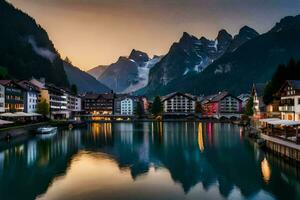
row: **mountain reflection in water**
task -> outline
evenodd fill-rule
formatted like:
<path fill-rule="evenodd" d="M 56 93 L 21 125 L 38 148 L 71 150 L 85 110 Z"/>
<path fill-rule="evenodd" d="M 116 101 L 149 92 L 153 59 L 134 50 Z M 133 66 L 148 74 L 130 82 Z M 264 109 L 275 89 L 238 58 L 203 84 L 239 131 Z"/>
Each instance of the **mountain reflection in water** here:
<path fill-rule="evenodd" d="M 45 139 L 33 138 L 1 144 L 0 157 L 0 199 L 73 199 L 197 199 L 287 199 L 300 199 L 300 182 L 297 176 L 298 169 L 269 154 L 265 154 L 242 138 L 239 127 L 228 124 L 196 123 L 177 123 L 114 123 L 92 124 L 86 129 L 79 129 L 62 131 L 52 138 Z"/>

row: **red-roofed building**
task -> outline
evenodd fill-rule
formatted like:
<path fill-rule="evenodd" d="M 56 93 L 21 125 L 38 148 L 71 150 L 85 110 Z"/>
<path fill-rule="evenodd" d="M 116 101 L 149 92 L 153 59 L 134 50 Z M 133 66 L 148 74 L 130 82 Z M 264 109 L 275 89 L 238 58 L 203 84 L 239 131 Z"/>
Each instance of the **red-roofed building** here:
<path fill-rule="evenodd" d="M 242 111 L 242 101 L 238 98 L 232 95 L 227 92 L 220 92 L 220 93 L 213 95 L 207 97 L 202 100 L 203 117 L 212 117 L 216 118 L 227 117 L 225 118 L 237 117 L 239 118 Z"/>

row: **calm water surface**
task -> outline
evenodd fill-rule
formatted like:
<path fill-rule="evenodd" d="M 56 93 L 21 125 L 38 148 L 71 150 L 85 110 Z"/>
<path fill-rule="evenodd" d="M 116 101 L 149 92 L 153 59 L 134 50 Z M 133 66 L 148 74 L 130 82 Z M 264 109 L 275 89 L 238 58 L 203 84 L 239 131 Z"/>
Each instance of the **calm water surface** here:
<path fill-rule="evenodd" d="M 85 129 L 81 129 L 61 131 L 54 136 L 46 138 L 35 137 L 15 140 L 9 143 L 3 141 L 0 145 L 0 199 L 24 200 L 37 199 L 44 200 L 123 199 L 145 200 L 150 199 L 173 199 L 211 199 L 215 200 L 220 199 L 271 199 L 300 199 L 300 186 L 299 169 L 270 154 L 265 154 L 245 139 L 237 126 L 226 124 L 198 123 L 140 123 L 136 124 L 124 123 L 108 124 L 93 124 Z"/>

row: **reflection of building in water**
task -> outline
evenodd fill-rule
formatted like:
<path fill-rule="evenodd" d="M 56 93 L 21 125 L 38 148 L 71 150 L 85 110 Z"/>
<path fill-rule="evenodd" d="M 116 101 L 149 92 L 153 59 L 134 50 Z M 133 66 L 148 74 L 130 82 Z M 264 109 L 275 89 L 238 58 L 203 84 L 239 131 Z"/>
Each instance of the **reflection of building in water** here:
<path fill-rule="evenodd" d="M 264 182 L 268 183 L 270 181 L 271 175 L 271 170 L 268 162 L 266 158 L 263 158 L 265 159 L 261 161 L 261 169 L 262 175 Z"/>
<path fill-rule="evenodd" d="M 123 124 L 119 124 L 120 135 L 121 143 L 124 144 L 132 145 L 133 143 L 133 124 L 131 123 L 121 123 Z"/>
<path fill-rule="evenodd" d="M 204 151 L 204 147 L 203 134 L 202 123 L 199 123 L 198 128 L 198 143 L 200 151 L 203 152 Z"/>
<path fill-rule="evenodd" d="M 37 145 L 35 140 L 31 141 L 30 141 L 27 146 L 27 164 L 28 166 L 33 164 L 36 160 L 37 156 Z"/>
<path fill-rule="evenodd" d="M 94 140 L 100 138 L 105 138 L 103 139 L 107 140 L 112 138 L 112 126 L 111 128 L 112 124 L 110 123 L 93 123 L 91 126 L 91 132 Z"/>
<path fill-rule="evenodd" d="M 3 168 L 5 156 L 4 158 L 4 152 L 0 152 L 0 173 L 1 173 Z"/>

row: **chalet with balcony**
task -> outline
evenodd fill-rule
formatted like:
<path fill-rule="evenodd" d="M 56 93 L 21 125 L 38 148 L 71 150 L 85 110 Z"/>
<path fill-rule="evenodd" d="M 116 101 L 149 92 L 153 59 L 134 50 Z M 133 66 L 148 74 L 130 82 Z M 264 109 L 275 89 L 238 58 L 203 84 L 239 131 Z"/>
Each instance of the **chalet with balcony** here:
<path fill-rule="evenodd" d="M 286 120 L 300 121 L 300 80 L 287 80 L 284 84 L 279 91 L 279 94 L 281 98 L 280 103 L 279 110 L 281 113 L 281 119 Z"/>
<path fill-rule="evenodd" d="M 87 113 L 97 115 L 110 115 L 114 114 L 114 104 L 115 94 L 111 92 L 111 93 L 98 94 L 92 93 L 88 93 L 83 96 L 82 99 L 83 111 L 84 109 Z"/>
<path fill-rule="evenodd" d="M 16 82 L 12 80 L 0 80 L 0 85 L 2 86 L 2 90 L 4 87 L 4 91 L 5 101 L 4 99 L 5 105 L 5 112 L 23 112 L 24 110 L 24 89 Z"/>

